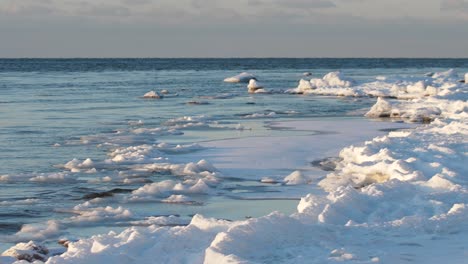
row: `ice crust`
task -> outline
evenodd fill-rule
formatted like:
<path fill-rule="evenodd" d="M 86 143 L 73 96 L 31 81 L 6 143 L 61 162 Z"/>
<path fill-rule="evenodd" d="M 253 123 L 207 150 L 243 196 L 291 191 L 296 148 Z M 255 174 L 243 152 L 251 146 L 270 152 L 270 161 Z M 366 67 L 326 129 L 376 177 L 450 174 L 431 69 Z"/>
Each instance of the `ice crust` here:
<path fill-rule="evenodd" d="M 290 263 L 400 263 L 404 262 L 427 263 L 465 263 L 468 232 L 468 173 L 466 166 L 468 160 L 467 83 L 459 83 L 457 72 L 450 70 L 423 77 L 395 81 L 387 77 L 379 77 L 375 83 L 360 84 L 336 71 L 309 82 L 301 80 L 299 87 L 288 92 L 294 93 L 347 96 L 377 96 L 377 102 L 365 116 L 372 118 L 392 118 L 428 122 L 414 129 L 393 131 L 359 145 L 344 147 L 336 161 L 336 168 L 317 184 L 327 193 L 308 194 L 300 199 L 296 213 L 289 215 L 274 212 L 266 216 L 240 221 L 227 221 L 195 215 L 189 223 L 174 217 L 148 218 L 142 221 L 133 221 L 133 226 L 119 233 L 111 232 L 70 242 L 66 252 L 58 256 L 48 256 L 46 263 Z M 169 163 L 164 152 L 179 149 L 196 150 L 198 146 L 178 146 L 156 144 L 114 149 L 107 160 L 99 162 L 88 159 L 83 161 L 75 160 L 63 165 L 71 171 L 86 171 L 92 168 L 99 168 L 100 163 L 124 165 L 135 172 L 169 171 L 174 179 L 147 184 L 132 192 L 127 199 L 136 201 L 153 200 L 171 203 L 190 203 L 190 193 L 204 194 L 212 192 L 220 182 L 220 174 L 216 168 L 205 160 L 194 163 Z M 74 208 L 76 215 L 63 222 L 52 221 L 41 227 L 26 224 L 15 237 L 23 239 L 41 239 L 60 232 L 60 226 L 67 222 L 77 225 L 107 219 L 111 221 L 124 219 L 132 221 L 133 214 L 124 208 L 98 207 L 99 201 L 89 201 Z M 315 184 L 298 170 L 283 178 L 284 185 Z M 3 253 L 2 261 L 9 263 L 16 249 L 10 249 Z M 196 120 L 186 118 L 181 120 L 173 120 L 173 125 L 188 124 Z M 16 248 L 22 250 L 24 244 L 18 244 Z"/>

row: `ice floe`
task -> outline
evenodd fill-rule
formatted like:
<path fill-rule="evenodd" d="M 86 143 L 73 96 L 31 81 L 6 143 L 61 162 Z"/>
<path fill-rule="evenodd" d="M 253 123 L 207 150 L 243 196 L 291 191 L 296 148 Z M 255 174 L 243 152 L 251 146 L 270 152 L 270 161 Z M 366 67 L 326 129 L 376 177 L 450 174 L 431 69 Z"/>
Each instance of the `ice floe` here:
<path fill-rule="evenodd" d="M 250 80 L 256 80 L 257 78 L 256 76 L 247 72 L 243 72 L 235 76 L 229 77 L 225 79 L 224 78 L 224 82 L 235 83 L 240 83 L 238 82 L 245 83 L 249 83 Z"/>

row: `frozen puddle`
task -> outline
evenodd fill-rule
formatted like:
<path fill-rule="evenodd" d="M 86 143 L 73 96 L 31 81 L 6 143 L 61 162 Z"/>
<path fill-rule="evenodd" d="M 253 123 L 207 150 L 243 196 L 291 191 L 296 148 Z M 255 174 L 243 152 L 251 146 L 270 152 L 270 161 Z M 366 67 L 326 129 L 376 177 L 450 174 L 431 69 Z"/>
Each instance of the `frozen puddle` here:
<path fill-rule="evenodd" d="M 310 163 L 315 160 L 337 156 L 341 149 L 352 144 L 360 144 L 367 139 L 386 134 L 388 130 L 408 128 L 416 125 L 404 123 L 376 122 L 361 118 L 332 118 L 328 120 L 318 119 L 292 121 L 272 122 L 267 126 L 276 132 L 273 136 L 249 137 L 244 137 L 200 143 L 206 150 L 198 153 L 186 155 L 187 160 L 194 160 L 202 158 L 208 160 L 227 177 L 231 177 L 259 181 L 263 178 L 268 177 L 280 182 L 288 175 L 296 170 L 301 170 L 315 179 L 325 176 L 326 172 L 313 168 Z M 296 135 L 290 136 L 293 131 L 300 131 Z"/>

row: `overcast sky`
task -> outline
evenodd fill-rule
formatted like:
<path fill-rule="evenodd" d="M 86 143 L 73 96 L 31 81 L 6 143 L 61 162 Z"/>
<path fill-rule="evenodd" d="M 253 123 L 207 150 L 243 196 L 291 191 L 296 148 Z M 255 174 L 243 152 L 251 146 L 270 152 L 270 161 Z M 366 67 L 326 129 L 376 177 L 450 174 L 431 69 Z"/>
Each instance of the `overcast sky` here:
<path fill-rule="evenodd" d="M 468 57 L 468 0 L 0 0 L 0 57 L 464 57 Z"/>

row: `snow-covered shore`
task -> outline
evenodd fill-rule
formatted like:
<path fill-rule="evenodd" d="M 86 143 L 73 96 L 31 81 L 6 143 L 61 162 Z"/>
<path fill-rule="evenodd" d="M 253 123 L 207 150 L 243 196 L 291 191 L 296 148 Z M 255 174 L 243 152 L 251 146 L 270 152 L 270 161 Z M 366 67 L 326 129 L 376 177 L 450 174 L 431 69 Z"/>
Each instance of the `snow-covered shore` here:
<path fill-rule="evenodd" d="M 288 215 L 274 212 L 266 216 L 239 221 L 230 221 L 206 218 L 196 214 L 187 226 L 167 226 L 131 227 L 120 233 L 112 232 L 69 243 L 66 253 L 48 258 L 47 263 L 301 263 L 329 263 L 340 262 L 363 263 L 398 263 L 405 262 L 428 263 L 465 263 L 468 252 L 466 247 L 468 234 L 468 172 L 465 165 L 468 161 L 467 84 L 458 82 L 458 76 L 450 71 L 436 74 L 429 78 L 399 81 L 380 80 L 378 84 L 359 84 L 336 73 L 326 75 L 321 81 L 316 80 L 310 86 L 301 81 L 302 93 L 352 96 L 369 95 L 381 97 L 367 115 L 371 118 L 378 117 L 429 122 L 414 129 L 393 131 L 360 144 L 342 149 L 335 163 L 336 168 L 317 184 L 326 191 L 327 195 L 309 194 L 301 199 L 294 214 Z M 134 197 L 156 196 L 160 193 L 175 190 L 189 192 L 193 187 L 197 193 L 207 191 L 210 187 L 203 184 L 217 184 L 217 170 L 203 160 L 198 163 L 152 168 L 138 163 L 153 158 L 151 153 L 159 153 L 160 149 L 146 146 L 141 149 L 116 149 L 108 162 L 129 164 L 143 170 L 169 170 L 189 174 L 186 185 L 169 182 L 146 185 L 133 193 Z M 101 208 L 103 215 L 117 218 L 130 216 L 123 209 Z M 69 163 L 71 169 L 89 169 L 91 161 Z M 84 221 L 90 217 L 97 217 L 102 214 L 95 211 L 78 216 Z M 184 197 L 171 196 L 173 201 L 186 201 Z M 383 97 L 397 98 L 402 100 L 390 100 Z M 184 146 L 189 150 L 198 146 Z"/>

